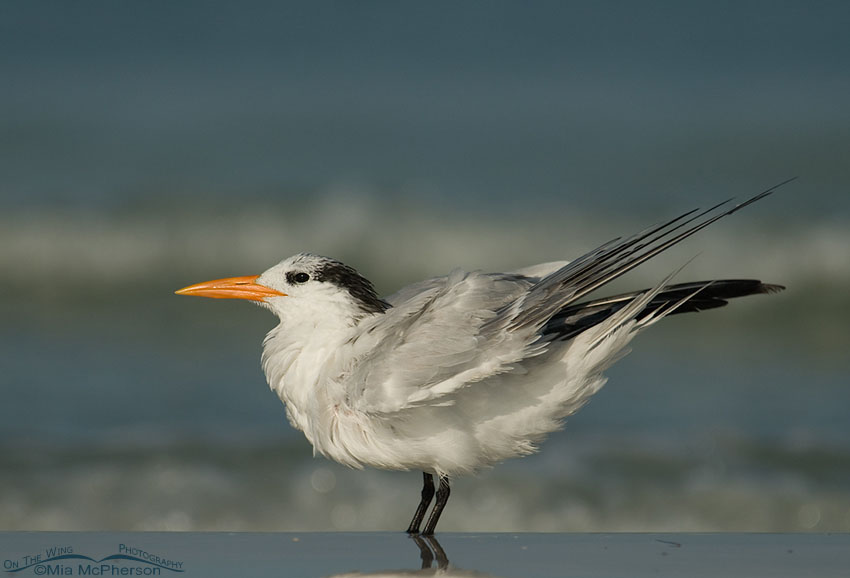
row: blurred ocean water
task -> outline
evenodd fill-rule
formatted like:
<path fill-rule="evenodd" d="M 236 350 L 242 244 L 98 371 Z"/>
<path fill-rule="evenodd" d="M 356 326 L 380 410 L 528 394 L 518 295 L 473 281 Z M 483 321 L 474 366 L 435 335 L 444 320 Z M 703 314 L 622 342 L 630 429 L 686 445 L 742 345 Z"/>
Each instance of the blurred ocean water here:
<path fill-rule="evenodd" d="M 302 249 L 341 258 L 375 281 L 382 293 L 453 268 L 507 270 L 536 262 L 573 258 L 607 240 L 693 208 L 734 196 L 745 197 L 794 175 L 800 179 L 620 280 L 612 291 L 649 286 L 697 255 L 677 278 L 754 277 L 789 287 L 779 295 L 737 301 L 726 309 L 670 319 L 635 341 L 633 353 L 613 367 L 608 385 L 535 455 L 458 482 L 442 524 L 445 530 L 609 531 L 630 530 L 850 531 L 850 162 L 850 49 L 843 35 L 850 13 L 842 4 L 738 3 L 710 8 L 659 2 L 648 6 L 540 4 L 531 9 L 513 5 L 368 6 L 199 3 L 122 6 L 107 2 L 6 4 L 0 23 L 0 295 L 0 528 L 44 530 L 114 529 L 273 530 L 391 529 L 404 527 L 418 491 L 418 473 L 351 472 L 312 455 L 308 443 L 286 423 L 282 405 L 266 386 L 258 363 L 262 337 L 276 321 L 250 304 L 176 298 L 173 289 L 209 278 L 256 273 Z"/>

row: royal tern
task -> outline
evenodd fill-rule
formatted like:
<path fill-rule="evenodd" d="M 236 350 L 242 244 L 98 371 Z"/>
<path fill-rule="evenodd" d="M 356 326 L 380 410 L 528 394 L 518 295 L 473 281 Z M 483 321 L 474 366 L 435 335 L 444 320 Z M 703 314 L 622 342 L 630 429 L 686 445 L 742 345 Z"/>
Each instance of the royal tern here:
<path fill-rule="evenodd" d="M 626 345 L 639 332 L 668 315 L 721 307 L 731 298 L 778 291 L 783 287 L 754 280 L 714 280 L 669 285 L 670 277 L 650 289 L 585 302 L 583 297 L 721 218 L 770 194 L 775 187 L 738 204 L 727 201 L 704 211 L 698 209 L 626 238 L 617 238 L 569 262 L 546 263 L 507 273 L 455 272 L 407 286 L 392 296 L 380 299 L 371 282 L 340 261 L 303 252 L 286 259 L 259 275 L 215 280 L 185 287 L 177 294 L 250 300 L 276 313 L 281 323 L 269 332 L 263 343 L 262 365 L 269 384 L 284 403 L 290 424 L 303 432 L 315 451 L 348 467 L 422 471 L 424 483 L 419 504 L 407 531 L 416 535 L 435 494 L 437 499 L 421 534 L 432 535 L 450 494 L 450 479 L 535 451 L 548 434 L 560 428 L 605 383 L 604 370 L 626 353 Z"/>

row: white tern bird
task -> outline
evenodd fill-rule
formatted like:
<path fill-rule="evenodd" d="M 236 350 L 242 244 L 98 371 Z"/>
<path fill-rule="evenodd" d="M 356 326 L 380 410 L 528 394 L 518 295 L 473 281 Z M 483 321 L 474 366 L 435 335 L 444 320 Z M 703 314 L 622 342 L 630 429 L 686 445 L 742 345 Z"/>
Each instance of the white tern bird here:
<path fill-rule="evenodd" d="M 347 466 L 423 471 L 421 500 L 407 531 L 417 535 L 435 493 L 437 499 L 421 534 L 432 535 L 450 494 L 450 479 L 535 451 L 539 443 L 606 383 L 602 372 L 625 353 L 627 344 L 639 332 L 667 315 L 725 306 L 729 298 L 779 291 L 783 287 L 754 280 L 715 280 L 668 285 L 669 277 L 655 288 L 594 300 L 581 300 L 590 293 L 721 218 L 772 193 L 774 187 L 740 204 L 722 203 L 702 212 L 698 209 L 629 237 L 615 239 L 569 262 L 545 263 L 509 273 L 455 272 L 408 286 L 382 300 L 368 280 L 340 261 L 305 253 L 288 258 L 259 275 L 215 280 L 179 289 L 178 294 L 250 300 L 271 310 L 281 321 L 264 339 L 262 365 L 270 386 L 284 403 L 289 421 L 306 436 L 316 452 Z"/>

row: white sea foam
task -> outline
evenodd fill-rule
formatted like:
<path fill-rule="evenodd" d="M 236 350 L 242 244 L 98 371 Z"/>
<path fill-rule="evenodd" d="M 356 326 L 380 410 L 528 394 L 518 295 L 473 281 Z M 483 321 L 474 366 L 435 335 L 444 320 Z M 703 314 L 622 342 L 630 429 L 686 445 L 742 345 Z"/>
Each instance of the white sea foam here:
<path fill-rule="evenodd" d="M 602 531 L 754 531 L 759 532 L 850 531 L 850 499 L 840 484 L 847 474 L 848 455 L 842 450 L 764 446 L 745 440 L 715 440 L 709 453 L 696 452 L 692 446 L 640 437 L 629 439 L 594 439 L 578 435 L 557 441 L 545 449 L 556 457 L 513 462 L 477 477 L 457 479 L 442 531 Z M 3 451 L 5 463 L 17 466 L 0 476 L 0 530 L 268 531 L 402 530 L 417 500 L 420 478 L 417 472 L 395 473 L 350 470 L 312 458 L 305 448 L 231 447 L 188 448 L 179 445 L 120 452 L 93 448 L 81 452 L 41 450 L 37 458 Z"/>
<path fill-rule="evenodd" d="M 290 254 L 306 250 L 344 259 L 391 291 L 398 285 L 428 275 L 443 274 L 458 266 L 468 269 L 502 270 L 541 261 L 573 258 L 610 238 L 638 231 L 649 223 L 619 214 L 601 215 L 564 208 L 541 215 L 525 214 L 513 217 L 426 209 L 406 203 L 385 203 L 372 196 L 341 192 L 290 209 L 282 206 L 238 206 L 190 211 L 183 209 L 110 214 L 87 212 L 6 214 L 0 217 L 0 266 L 8 283 L 60 282 L 72 285 L 135 283 L 166 274 L 190 281 L 196 276 L 258 273 Z M 755 276 L 788 285 L 846 283 L 850 280 L 850 228 L 841 223 L 763 223 L 754 208 L 706 230 L 673 251 L 674 256 L 646 264 L 635 273 L 640 280 L 653 281 L 697 254 L 698 258 L 687 268 L 688 275 L 727 276 Z"/>

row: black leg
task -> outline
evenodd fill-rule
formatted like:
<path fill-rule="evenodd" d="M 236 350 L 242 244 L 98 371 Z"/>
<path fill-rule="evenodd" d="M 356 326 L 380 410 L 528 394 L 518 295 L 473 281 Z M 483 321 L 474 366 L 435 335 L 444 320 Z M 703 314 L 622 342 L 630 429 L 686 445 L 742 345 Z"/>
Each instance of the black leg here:
<path fill-rule="evenodd" d="M 428 536 L 433 535 L 437 524 L 450 495 L 450 488 L 449 479 L 444 476 L 440 476 L 439 483 L 439 487 L 436 493 L 436 501 L 428 521 L 422 534 Z"/>
<path fill-rule="evenodd" d="M 431 502 L 435 492 L 433 477 L 431 474 L 423 472 L 423 488 L 421 494 L 421 500 L 407 531 L 410 534 L 418 534 L 427 509 Z M 441 490 L 442 488 L 442 479 L 441 481 Z"/>

